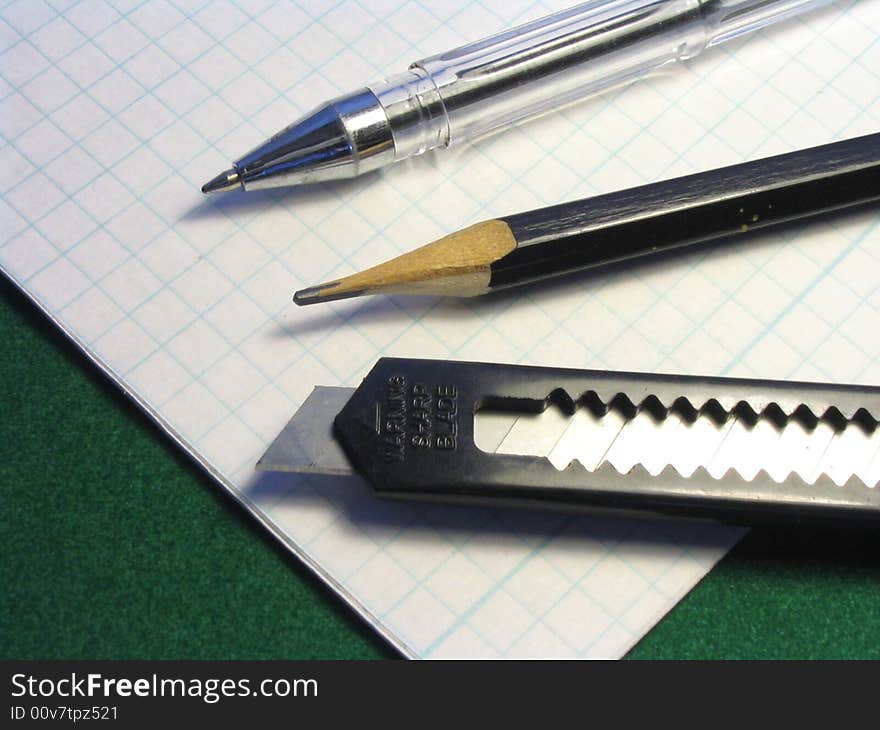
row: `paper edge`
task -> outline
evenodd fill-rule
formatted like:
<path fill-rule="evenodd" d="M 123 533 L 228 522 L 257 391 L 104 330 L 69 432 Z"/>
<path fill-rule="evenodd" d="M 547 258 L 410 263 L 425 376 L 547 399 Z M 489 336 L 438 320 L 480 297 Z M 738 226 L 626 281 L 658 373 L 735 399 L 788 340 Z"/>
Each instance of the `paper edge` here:
<path fill-rule="evenodd" d="M 422 658 L 387 627 L 327 572 L 248 498 L 246 494 L 229 480 L 205 458 L 121 376 L 83 342 L 78 337 L 14 276 L 0 262 L 0 271 L 27 300 L 31 303 L 114 385 L 136 406 L 200 468 L 206 475 L 212 479 L 233 499 L 237 502 L 291 554 L 337 595 L 363 620 L 406 659 Z"/>
<path fill-rule="evenodd" d="M 65 323 L 49 311 L 38 298 L 34 295 L 0 263 L 0 272 L 31 303 L 114 385 L 135 405 L 201 469 L 208 477 L 212 479 L 296 559 L 319 579 L 341 599 L 384 640 L 407 659 L 431 659 L 416 652 L 384 624 L 328 573 L 248 498 L 246 494 L 227 479 L 184 438 L 131 386 L 94 352 L 89 349 Z M 642 634 L 628 642 L 618 658 L 622 658 L 647 636 L 649 632 L 707 577 L 714 568 L 749 531 L 745 530 L 738 534 L 697 581 L 676 594 L 671 603 L 653 614 Z M 469 657 L 475 659 L 490 659 L 490 657 Z"/>

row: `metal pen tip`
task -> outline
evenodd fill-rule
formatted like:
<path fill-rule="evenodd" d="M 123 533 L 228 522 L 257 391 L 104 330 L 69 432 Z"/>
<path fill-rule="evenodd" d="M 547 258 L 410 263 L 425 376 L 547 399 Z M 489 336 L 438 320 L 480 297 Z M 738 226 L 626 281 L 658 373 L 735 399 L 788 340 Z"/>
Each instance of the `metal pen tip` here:
<path fill-rule="evenodd" d="M 362 290 L 351 290 L 331 291 L 339 286 L 341 282 L 337 280 L 302 289 L 294 293 L 293 302 L 299 306 L 303 306 L 323 302 L 335 301 L 348 298 L 357 297 L 365 292 Z"/>
<path fill-rule="evenodd" d="M 241 182 L 238 170 L 233 168 L 221 173 L 208 182 L 204 184 L 201 188 L 202 193 L 209 194 L 231 190 L 241 186 Z"/>

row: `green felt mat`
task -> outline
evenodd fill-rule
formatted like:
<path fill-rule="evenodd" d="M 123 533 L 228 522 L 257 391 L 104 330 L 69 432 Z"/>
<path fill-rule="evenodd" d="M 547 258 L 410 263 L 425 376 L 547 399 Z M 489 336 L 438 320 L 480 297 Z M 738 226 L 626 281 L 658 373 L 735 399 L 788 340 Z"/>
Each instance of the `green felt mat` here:
<path fill-rule="evenodd" d="M 0 543 L 4 553 L 0 570 L 0 658 L 377 658 L 397 656 L 306 569 L 273 542 L 232 500 L 226 497 L 0 275 L 0 326 L 4 347 L 0 360 L 1 419 L 0 424 Z M 761 531 L 752 533 L 628 655 L 635 658 L 708 658 L 847 657 L 880 658 L 880 540 L 872 536 Z"/>

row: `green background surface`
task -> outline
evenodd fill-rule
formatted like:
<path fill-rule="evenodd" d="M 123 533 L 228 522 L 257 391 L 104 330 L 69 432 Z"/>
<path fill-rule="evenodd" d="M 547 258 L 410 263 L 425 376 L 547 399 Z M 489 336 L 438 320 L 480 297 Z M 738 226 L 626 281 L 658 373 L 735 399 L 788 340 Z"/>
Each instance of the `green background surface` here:
<path fill-rule="evenodd" d="M 5 279 L 0 275 L 0 394 L 0 544 L 4 553 L 0 573 L 0 658 L 65 659 L 384 658 L 398 655 L 299 562 L 280 547 L 177 448 Z M 681 603 L 628 654 L 634 658 L 880 658 L 880 541 L 874 535 L 762 530 L 750 533 Z"/>

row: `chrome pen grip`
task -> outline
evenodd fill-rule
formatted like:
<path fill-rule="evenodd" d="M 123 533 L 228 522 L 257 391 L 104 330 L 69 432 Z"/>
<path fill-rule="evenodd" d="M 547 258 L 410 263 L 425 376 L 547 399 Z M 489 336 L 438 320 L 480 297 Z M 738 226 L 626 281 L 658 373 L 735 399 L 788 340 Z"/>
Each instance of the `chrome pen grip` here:
<path fill-rule="evenodd" d="M 475 139 L 522 120 L 532 118 L 641 76 L 671 62 L 696 56 L 705 48 L 813 7 L 825 4 L 830 0 L 595 0 L 414 63 L 407 72 L 370 86 L 386 113 L 393 133 L 396 160 L 404 159 L 437 148 Z"/>

